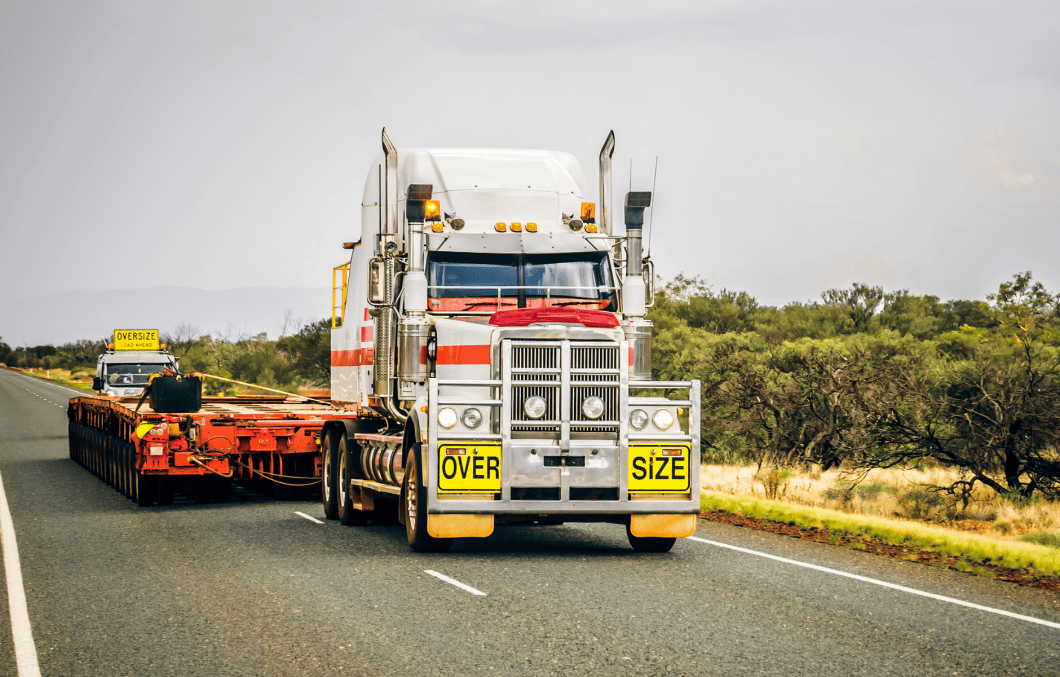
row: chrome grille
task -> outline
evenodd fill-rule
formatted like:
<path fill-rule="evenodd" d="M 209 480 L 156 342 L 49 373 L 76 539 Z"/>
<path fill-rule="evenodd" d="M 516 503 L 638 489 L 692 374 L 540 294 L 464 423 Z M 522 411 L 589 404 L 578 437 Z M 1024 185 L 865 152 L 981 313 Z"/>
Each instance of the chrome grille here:
<path fill-rule="evenodd" d="M 511 419 L 513 431 L 559 432 L 563 421 L 570 421 L 572 432 L 596 431 L 617 432 L 619 415 L 619 387 L 621 366 L 619 345 L 606 343 L 570 343 L 570 412 L 562 411 L 562 367 L 565 345 L 557 341 L 513 341 L 511 348 Z M 542 419 L 536 420 L 526 418 L 523 407 L 525 400 L 533 396 L 542 397 L 546 403 L 546 411 Z M 598 420 L 587 419 L 581 408 L 585 399 L 592 396 L 600 397 L 604 403 L 604 412 Z"/>
<path fill-rule="evenodd" d="M 571 344 L 571 413 L 572 431 L 607 430 L 618 430 L 619 404 L 618 389 L 620 376 L 619 345 L 603 345 L 581 346 Z M 593 420 L 585 416 L 581 409 L 583 401 L 592 396 L 600 397 L 604 404 L 604 411 L 600 418 Z"/>

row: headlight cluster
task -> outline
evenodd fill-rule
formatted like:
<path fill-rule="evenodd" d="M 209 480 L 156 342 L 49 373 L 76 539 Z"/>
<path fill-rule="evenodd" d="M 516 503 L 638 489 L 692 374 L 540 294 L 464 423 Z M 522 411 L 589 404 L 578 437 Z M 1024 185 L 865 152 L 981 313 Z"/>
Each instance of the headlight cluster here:
<path fill-rule="evenodd" d="M 675 420 L 673 414 L 667 409 L 658 409 L 651 419 L 655 427 L 664 431 L 670 428 L 673 424 Z M 630 412 L 629 423 L 632 428 L 639 431 L 644 429 L 648 423 L 649 417 L 648 413 L 642 409 L 635 409 Z"/>
<path fill-rule="evenodd" d="M 535 420 L 541 419 L 545 414 L 547 406 L 545 401 L 542 397 L 536 396 L 531 396 L 524 401 L 523 406 L 524 412 L 528 418 Z"/>
<path fill-rule="evenodd" d="M 476 428 L 482 423 L 483 417 L 481 412 L 478 408 L 471 407 L 463 411 L 460 415 L 459 420 L 466 428 L 472 429 Z M 443 428 L 448 429 L 452 428 L 456 423 L 458 419 L 456 411 L 448 406 L 438 411 L 438 422 Z"/>

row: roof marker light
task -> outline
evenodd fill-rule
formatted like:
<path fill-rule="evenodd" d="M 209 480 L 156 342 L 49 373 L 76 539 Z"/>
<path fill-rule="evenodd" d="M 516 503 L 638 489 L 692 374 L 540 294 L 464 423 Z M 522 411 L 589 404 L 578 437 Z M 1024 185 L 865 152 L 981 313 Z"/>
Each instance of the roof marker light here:
<path fill-rule="evenodd" d="M 495 224 L 495 228 L 497 232 L 505 232 L 507 229 L 507 225 L 503 222 L 498 222 Z"/>
<path fill-rule="evenodd" d="M 538 227 L 536 223 L 531 222 L 526 224 L 526 231 L 529 232 L 537 232 Z"/>
<path fill-rule="evenodd" d="M 596 233 L 597 231 L 597 226 L 594 224 L 590 224 L 585 227 L 586 232 L 591 233 Z"/>
<path fill-rule="evenodd" d="M 587 202 L 581 202 L 581 221 L 587 224 L 591 224 L 595 223 L 595 203 Z"/>
<path fill-rule="evenodd" d="M 436 222 L 432 223 L 432 231 L 437 233 L 439 232 L 443 232 L 443 228 L 444 228 L 443 224 L 440 222 Z"/>
<path fill-rule="evenodd" d="M 522 224 L 518 222 L 513 222 L 510 227 L 511 231 L 516 232 L 521 232 L 522 230 Z"/>

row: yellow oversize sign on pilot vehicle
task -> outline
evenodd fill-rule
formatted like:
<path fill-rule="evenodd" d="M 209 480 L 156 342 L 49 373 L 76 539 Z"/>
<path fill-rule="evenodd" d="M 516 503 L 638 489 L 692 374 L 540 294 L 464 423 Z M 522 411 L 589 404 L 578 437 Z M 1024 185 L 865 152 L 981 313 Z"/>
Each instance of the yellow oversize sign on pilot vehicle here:
<path fill-rule="evenodd" d="M 501 491 L 501 463 L 502 449 L 500 445 L 446 445 L 439 448 L 439 467 L 438 490 L 443 493 L 496 493 Z"/>
<path fill-rule="evenodd" d="M 159 334 L 157 329 L 132 329 L 128 330 L 114 330 L 114 350 L 147 350 L 156 351 L 160 349 Z"/>

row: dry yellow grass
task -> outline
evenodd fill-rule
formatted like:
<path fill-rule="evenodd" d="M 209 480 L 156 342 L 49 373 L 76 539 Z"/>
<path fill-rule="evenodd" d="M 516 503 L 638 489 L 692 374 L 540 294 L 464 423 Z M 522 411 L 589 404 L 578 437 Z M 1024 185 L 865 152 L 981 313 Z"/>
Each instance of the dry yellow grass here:
<path fill-rule="evenodd" d="M 1016 506 L 980 485 L 966 509 L 958 499 L 930 491 L 928 487 L 948 485 L 959 477 L 955 471 L 941 468 L 874 470 L 863 476 L 854 476 L 841 470 L 797 472 L 781 472 L 771 477 L 765 467 L 759 474 L 754 467 L 704 465 L 702 469 L 702 485 L 705 490 L 729 495 L 776 499 L 791 504 L 835 510 L 850 514 L 908 519 L 941 524 L 954 528 L 983 532 L 995 537 L 1014 541 L 1021 535 L 1033 532 L 1060 531 L 1060 503 L 1041 501 L 1025 506 Z"/>

